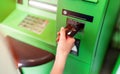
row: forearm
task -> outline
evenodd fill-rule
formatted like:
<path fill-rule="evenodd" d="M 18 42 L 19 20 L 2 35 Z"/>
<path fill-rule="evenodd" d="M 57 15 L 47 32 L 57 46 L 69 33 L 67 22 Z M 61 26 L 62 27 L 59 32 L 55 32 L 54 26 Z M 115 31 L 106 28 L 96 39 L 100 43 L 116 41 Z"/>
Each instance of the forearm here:
<path fill-rule="evenodd" d="M 61 27 L 60 33 L 59 31 L 57 41 L 58 43 L 56 55 L 55 61 L 53 67 L 51 71 L 51 74 L 63 74 L 64 68 L 66 61 L 68 55 L 74 44 L 75 40 L 74 38 L 67 36 L 66 35 L 66 29 L 62 28 Z"/>
<path fill-rule="evenodd" d="M 65 56 L 61 54 L 61 56 L 57 55 L 56 56 L 56 57 L 53 68 L 52 69 L 51 74 L 63 74 L 63 72 L 66 61 L 67 56 Z"/>

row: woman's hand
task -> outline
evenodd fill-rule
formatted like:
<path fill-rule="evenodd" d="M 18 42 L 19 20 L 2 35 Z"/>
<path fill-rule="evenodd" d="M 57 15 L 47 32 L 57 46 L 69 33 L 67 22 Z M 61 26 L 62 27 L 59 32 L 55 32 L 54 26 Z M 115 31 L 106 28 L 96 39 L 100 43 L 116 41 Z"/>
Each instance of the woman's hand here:
<path fill-rule="evenodd" d="M 66 31 L 65 28 L 62 27 L 60 31 L 59 33 L 58 31 L 58 35 L 57 42 L 58 42 L 57 51 L 56 55 L 59 56 L 60 55 L 67 56 L 71 50 L 74 44 L 75 40 L 75 39 L 66 35 Z"/>
<path fill-rule="evenodd" d="M 54 65 L 51 71 L 51 74 L 63 74 L 64 68 L 66 62 L 67 56 L 72 48 L 74 44 L 75 40 L 74 38 L 67 36 L 66 37 L 66 32 L 65 28 L 62 27 L 60 31 L 61 32 L 58 32 L 57 42 L 58 42 L 57 50 L 55 60 Z"/>

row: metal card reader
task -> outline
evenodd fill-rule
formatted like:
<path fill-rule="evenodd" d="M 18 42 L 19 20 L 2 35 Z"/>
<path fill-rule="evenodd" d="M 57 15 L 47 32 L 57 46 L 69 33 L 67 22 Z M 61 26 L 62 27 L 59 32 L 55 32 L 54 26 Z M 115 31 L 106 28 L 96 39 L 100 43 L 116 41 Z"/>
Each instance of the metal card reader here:
<path fill-rule="evenodd" d="M 66 28 L 66 34 L 71 37 L 72 37 L 78 32 L 83 30 L 84 28 L 84 23 L 81 23 L 69 18 L 67 18 L 66 24 L 67 24 L 65 28 Z"/>

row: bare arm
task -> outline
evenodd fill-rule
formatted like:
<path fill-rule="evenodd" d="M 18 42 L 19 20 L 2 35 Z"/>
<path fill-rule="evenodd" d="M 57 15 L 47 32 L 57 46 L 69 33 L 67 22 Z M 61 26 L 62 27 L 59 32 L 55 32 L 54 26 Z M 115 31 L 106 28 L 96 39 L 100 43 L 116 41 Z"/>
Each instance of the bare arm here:
<path fill-rule="evenodd" d="M 61 28 L 60 33 L 58 35 L 58 40 L 57 38 L 58 42 L 57 50 L 55 60 L 53 67 L 51 71 L 51 74 L 63 74 L 64 68 L 66 61 L 68 55 L 74 44 L 74 40 L 75 42 L 74 38 L 72 38 L 68 36 L 66 36 L 65 31 L 65 29 L 63 28 Z"/>

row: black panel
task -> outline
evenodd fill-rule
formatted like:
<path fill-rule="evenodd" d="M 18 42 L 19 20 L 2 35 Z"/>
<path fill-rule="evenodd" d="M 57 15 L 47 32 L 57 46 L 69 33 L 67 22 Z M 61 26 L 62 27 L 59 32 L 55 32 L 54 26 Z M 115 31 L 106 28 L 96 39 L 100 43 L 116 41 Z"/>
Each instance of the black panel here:
<path fill-rule="evenodd" d="M 95 17 L 88 15 L 76 12 L 64 9 L 63 8 L 62 13 L 63 15 L 70 16 L 72 17 L 81 19 L 86 21 L 93 22 L 93 18 Z"/>

